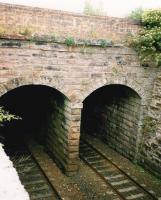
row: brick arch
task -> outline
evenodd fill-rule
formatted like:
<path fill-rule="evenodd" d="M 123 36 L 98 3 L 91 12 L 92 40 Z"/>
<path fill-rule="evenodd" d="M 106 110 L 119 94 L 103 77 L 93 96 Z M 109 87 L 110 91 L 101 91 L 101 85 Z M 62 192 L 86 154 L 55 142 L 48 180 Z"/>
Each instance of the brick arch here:
<path fill-rule="evenodd" d="M 105 143 L 126 157 L 134 161 L 137 159 L 137 152 L 139 151 L 140 139 L 142 136 L 142 120 L 144 109 L 144 105 L 145 101 L 144 92 L 140 85 L 133 81 L 128 80 L 123 77 L 116 78 L 112 81 L 113 76 L 110 80 L 104 79 L 90 83 L 86 89 L 84 93 L 83 105 L 81 123 L 81 129 L 83 134 L 87 134 L 100 139 Z M 121 86 L 124 91 L 128 90 L 129 92 L 123 92 L 123 96 L 119 91 L 119 87 L 121 90 Z M 106 95 L 106 90 L 105 86 L 109 87 L 110 93 Z M 114 93 L 112 92 L 115 86 L 116 86 Z M 106 98 L 100 98 L 101 95 L 105 97 Z M 100 92 L 96 93 L 100 88 Z M 92 93 L 90 97 L 89 96 Z"/>
<path fill-rule="evenodd" d="M 17 88 L 25 86 L 29 86 L 33 85 L 38 86 L 46 86 L 52 88 L 50 89 L 55 89 L 68 101 L 63 104 L 69 108 L 66 111 L 65 109 L 64 118 L 70 117 L 68 118 L 71 119 L 70 115 L 71 113 L 71 102 L 69 96 L 67 92 L 68 91 L 65 86 L 64 88 L 63 81 L 62 82 L 58 80 L 53 80 L 53 78 L 51 82 L 47 81 L 49 80 L 45 81 L 44 79 L 35 79 L 33 80 L 29 77 L 21 77 L 17 78 L 11 79 L 3 83 L 1 83 L 0 88 L 0 98 L 8 92 Z M 68 147 L 69 149 L 70 144 L 66 143 L 66 136 L 71 137 L 71 132 L 70 130 L 71 122 L 72 121 L 68 120 L 68 124 L 65 122 L 64 121 L 65 133 L 60 136 L 63 137 L 64 137 L 63 142 L 61 145 L 61 149 L 62 147 L 64 148 L 61 153 L 54 152 L 51 148 L 51 147 L 48 143 L 48 148 L 51 152 L 51 155 L 53 155 L 55 159 L 55 161 L 62 170 L 67 173 L 69 172 L 70 174 L 70 170 L 73 171 L 72 167 L 74 162 L 75 168 L 77 168 L 77 164 L 75 163 L 75 159 L 71 157 L 71 158 L 68 157 L 69 153 L 70 153 Z M 60 145 L 59 137 L 55 136 L 54 139 L 55 143 L 59 144 Z M 62 120 L 61 118 L 60 116 L 60 120 Z M 66 148 L 63 147 L 66 146 Z"/>
<path fill-rule="evenodd" d="M 131 89 L 136 92 L 141 99 L 141 104 L 144 105 L 145 103 L 145 99 L 146 101 L 145 97 L 144 92 L 145 94 L 143 87 L 135 82 L 130 80 L 128 80 L 124 78 L 120 78 L 118 79 L 112 79 L 108 80 L 106 79 L 102 79 L 97 81 L 93 81 L 91 82 L 83 93 L 81 97 L 82 98 L 81 101 L 83 102 L 85 99 L 87 97 L 93 92 L 98 89 L 104 86 L 113 84 L 117 84 L 129 87 Z"/>
<path fill-rule="evenodd" d="M 58 91 L 63 95 L 69 100 L 70 100 L 68 93 L 67 95 L 67 90 L 64 86 L 59 80 L 54 80 L 56 81 L 52 80 L 50 83 L 48 80 L 40 79 L 33 80 L 30 78 L 24 77 L 26 78 L 22 77 L 18 77 L 20 78 L 15 78 L 10 80 L 6 82 L 1 84 L 0 87 L 0 96 L 4 95 L 5 93 L 9 91 L 17 88 L 18 87 L 24 86 L 27 85 L 38 85 L 47 86 L 57 90 Z"/>

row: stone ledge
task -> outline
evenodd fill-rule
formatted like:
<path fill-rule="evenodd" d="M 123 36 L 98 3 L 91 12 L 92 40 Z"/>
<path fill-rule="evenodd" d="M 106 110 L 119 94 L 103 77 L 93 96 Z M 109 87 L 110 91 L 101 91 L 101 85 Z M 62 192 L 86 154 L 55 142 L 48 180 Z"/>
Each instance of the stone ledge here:
<path fill-rule="evenodd" d="M 22 200 L 29 200 L 29 198 L 28 194 L 25 190 L 20 181 L 17 173 L 12 163 L 7 156 L 4 151 L 2 147 L 2 144 L 0 144 L 0 181 L 1 179 L 0 186 L 0 199 L 7 200 L 11 199 Z"/>
<path fill-rule="evenodd" d="M 9 40 L 18 41 L 16 40 L 23 41 L 27 41 L 34 42 L 38 45 L 42 45 L 48 43 L 53 43 L 66 44 L 66 40 L 69 38 L 70 40 L 70 37 L 57 37 L 50 35 L 41 35 L 35 34 L 32 36 L 26 36 L 16 33 L 18 34 L 0 34 L 0 39 L 5 40 Z M 68 45 L 67 43 L 67 46 L 85 46 L 83 47 L 93 46 L 105 48 L 109 47 L 113 47 L 125 46 L 122 44 L 115 44 L 110 40 L 99 39 L 87 40 L 79 39 L 75 40 L 75 39 L 71 37 L 74 41 L 74 44 Z M 5 46 L 4 44 L 3 46 Z"/>

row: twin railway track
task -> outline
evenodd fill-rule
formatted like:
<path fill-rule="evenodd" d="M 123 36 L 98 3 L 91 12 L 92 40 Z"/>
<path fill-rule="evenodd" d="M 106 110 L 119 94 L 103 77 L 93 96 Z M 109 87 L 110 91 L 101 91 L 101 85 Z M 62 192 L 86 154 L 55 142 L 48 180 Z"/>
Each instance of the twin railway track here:
<path fill-rule="evenodd" d="M 91 168 L 104 180 L 106 184 L 110 185 L 110 186 L 113 190 L 113 191 L 119 195 L 120 199 L 127 200 L 157 200 L 157 198 L 138 183 L 127 174 L 123 171 L 115 164 L 96 149 L 86 141 L 82 139 L 80 143 L 80 158 Z"/>
<path fill-rule="evenodd" d="M 31 200 L 56 200 L 61 199 L 59 195 L 55 189 L 50 183 L 50 182 L 38 163 L 27 147 L 23 147 L 10 156 L 11 160 L 12 160 L 17 171 L 19 175 L 21 181 L 25 188 L 29 194 Z"/>
<path fill-rule="evenodd" d="M 118 198 L 116 199 L 129 200 L 159 200 L 153 194 L 148 191 L 141 185 L 132 178 L 122 170 L 114 163 L 110 160 L 93 146 L 83 139 L 81 139 L 80 144 L 80 158 L 96 173 L 101 177 L 103 183 L 105 183 L 113 189 L 113 193 L 117 194 Z M 18 148 L 20 149 L 13 150 L 13 149 L 9 150 L 8 154 L 13 162 L 22 183 L 29 194 L 31 200 L 54 200 L 63 199 L 51 183 L 45 172 L 41 167 L 40 164 L 34 156 L 31 149 L 24 145 Z M 76 200 L 78 197 L 75 196 L 75 198 L 68 198 L 66 199 Z M 42 161 L 44 159 L 40 156 Z"/>

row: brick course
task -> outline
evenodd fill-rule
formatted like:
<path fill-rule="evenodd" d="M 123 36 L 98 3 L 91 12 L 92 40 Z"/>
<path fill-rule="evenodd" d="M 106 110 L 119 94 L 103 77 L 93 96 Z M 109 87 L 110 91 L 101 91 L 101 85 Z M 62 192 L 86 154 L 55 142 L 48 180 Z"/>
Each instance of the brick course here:
<path fill-rule="evenodd" d="M 131 22 L 126 19 L 104 16 L 85 16 L 80 14 L 76 14 L 67 12 L 47 9 L 35 8 L 24 6 L 19 6 L 7 4 L 2 4 L 1 2 L 0 7 L 0 26 L 7 29 L 10 32 L 20 32 L 27 28 L 33 31 L 31 33 L 46 34 L 50 34 L 60 36 L 73 36 L 74 38 L 85 39 L 108 39 L 116 41 L 121 41 L 127 34 L 132 33 L 136 33 L 138 30 L 138 25 Z"/>
<path fill-rule="evenodd" d="M 74 47 L 68 47 L 64 44 L 60 44 L 52 42 L 46 42 L 42 44 L 32 41 L 16 39 L 11 34 L 10 39 L 0 39 L 0 96 L 15 88 L 26 85 L 46 85 L 58 90 L 68 99 L 67 111 L 64 107 L 53 107 L 57 114 L 57 122 L 53 120 L 50 124 L 49 131 L 53 136 L 57 142 L 48 146 L 51 151 L 53 144 L 56 148 L 52 151 L 54 155 L 60 162 L 63 168 L 68 172 L 72 172 L 77 170 L 78 154 L 80 132 L 81 110 L 83 106 L 83 101 L 93 92 L 101 87 L 113 84 L 118 84 L 128 87 L 140 97 L 139 108 L 140 112 L 137 137 L 133 138 L 132 133 L 129 137 L 129 132 L 124 131 L 121 136 L 121 130 L 129 129 L 134 123 L 133 119 L 139 117 L 133 113 L 138 112 L 138 101 L 135 95 L 131 95 L 126 99 L 122 98 L 114 104 L 109 104 L 102 108 L 108 113 L 114 114 L 117 106 L 120 109 L 117 115 L 113 117 L 113 121 L 109 121 L 108 129 L 114 133 L 110 136 L 112 142 L 111 146 L 116 147 L 119 143 L 120 149 L 115 149 L 121 152 L 124 146 L 123 141 L 128 141 L 128 145 L 135 143 L 134 148 L 136 151 L 131 154 L 127 153 L 126 157 L 134 158 L 141 162 L 143 166 L 148 166 L 151 171 L 155 171 L 157 165 L 159 173 L 160 157 L 158 148 L 153 149 L 152 141 L 159 146 L 160 144 L 161 127 L 160 122 L 161 117 L 160 98 L 160 69 L 151 67 L 145 68 L 141 66 L 137 54 L 133 50 L 122 45 L 117 45 L 105 48 L 93 46 L 89 47 L 80 46 Z M 33 33 L 46 34 L 55 33 L 63 37 L 69 35 L 79 39 L 101 39 L 105 38 L 121 43 L 126 36 L 128 32 L 136 33 L 138 29 L 138 25 L 133 24 L 125 19 L 121 19 L 108 17 L 90 17 L 59 11 L 54 11 L 46 9 L 33 8 L 22 6 L 17 6 L 4 4 L 0 4 L 0 25 L 8 29 L 18 29 L 19 31 L 23 28 L 34 27 Z M 157 122 L 157 127 L 155 133 L 143 135 L 142 130 L 143 119 L 148 116 L 153 117 Z M 123 124 L 120 129 L 120 137 L 116 136 L 113 126 L 117 126 L 119 117 L 123 119 Z M 60 131 L 60 135 L 57 134 L 57 128 L 60 124 L 62 117 L 67 118 Z M 118 137 L 117 143 L 112 137 Z M 147 145 L 150 150 L 145 150 Z M 122 153 L 125 155 L 125 149 Z"/>

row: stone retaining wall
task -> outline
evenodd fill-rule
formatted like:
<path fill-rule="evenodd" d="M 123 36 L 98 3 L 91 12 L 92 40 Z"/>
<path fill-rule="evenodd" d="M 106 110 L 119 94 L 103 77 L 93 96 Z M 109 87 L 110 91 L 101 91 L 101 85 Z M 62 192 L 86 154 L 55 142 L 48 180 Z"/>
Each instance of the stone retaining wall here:
<path fill-rule="evenodd" d="M 31 32 L 31 34 L 49 34 L 55 36 L 62 36 L 67 37 L 71 36 L 75 38 L 84 39 L 107 39 L 116 41 L 120 41 L 124 38 L 125 40 L 126 35 L 130 33 L 136 33 L 138 30 L 138 25 L 131 22 L 126 19 L 116 18 L 115 17 L 87 16 L 61 11 L 52 10 L 48 9 L 35 8 L 24 6 L 20 6 L 5 4 L 0 3 L 0 27 L 1 32 L 5 31 L 12 34 L 19 33 L 26 34 Z"/>
<path fill-rule="evenodd" d="M 155 103 L 155 98 L 152 93 L 154 88 L 159 86 L 155 83 L 157 73 L 160 69 L 149 67 L 150 68 L 145 68 L 140 65 L 136 52 L 124 46 L 112 46 L 107 48 L 95 47 L 86 47 L 82 46 L 72 47 L 67 47 L 65 44 L 51 43 L 46 42 L 42 44 L 39 44 L 33 41 L 21 40 L 9 40 L 0 39 L 0 93 L 1 95 L 15 88 L 25 85 L 44 85 L 49 86 L 58 90 L 68 98 L 71 105 L 71 117 L 68 133 L 68 145 L 67 149 L 63 146 L 63 155 L 60 153 L 62 157 L 59 159 L 68 172 L 73 171 L 78 169 L 78 152 L 80 132 L 80 124 L 82 103 L 86 97 L 99 88 L 107 85 L 118 84 L 129 87 L 139 95 L 141 99 L 141 122 L 144 117 L 150 113 L 150 104 Z M 138 141 L 149 141 L 149 135 L 146 135 L 146 139 L 142 139 L 143 135 L 139 135 Z M 61 146 L 61 136 L 57 140 Z M 158 111 L 155 113 L 160 113 L 160 108 L 158 103 Z M 65 155 L 67 164 L 63 164 Z M 64 138 L 66 138 L 66 133 L 64 132 Z M 157 89 L 155 93 L 159 93 Z M 128 102 L 132 102 L 130 98 Z M 130 105 L 127 103 L 123 105 Z M 124 101 L 123 98 L 120 102 Z M 128 112 L 130 116 L 132 114 Z"/>
<path fill-rule="evenodd" d="M 161 73 L 159 72 L 157 73 L 156 74 L 156 78 L 154 83 L 154 87 L 152 93 L 152 99 L 149 108 L 149 112 L 150 120 L 146 123 L 150 123 L 149 124 L 148 128 L 146 128 L 146 132 L 144 132 L 144 134 L 143 138 L 144 142 L 142 141 L 141 161 L 141 164 L 147 168 L 149 170 L 154 173 L 158 176 L 161 177 Z"/>

